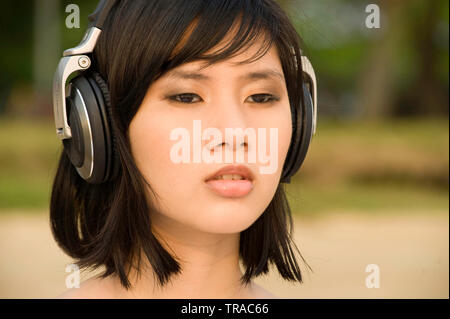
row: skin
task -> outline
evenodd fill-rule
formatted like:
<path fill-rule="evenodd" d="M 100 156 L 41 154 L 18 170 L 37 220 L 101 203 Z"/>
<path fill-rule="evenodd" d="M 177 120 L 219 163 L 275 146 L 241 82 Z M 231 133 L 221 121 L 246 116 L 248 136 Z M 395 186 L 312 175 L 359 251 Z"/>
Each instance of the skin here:
<path fill-rule="evenodd" d="M 94 277 L 82 283 L 80 288 L 67 291 L 59 298 L 252 298 L 277 298 L 272 294 L 253 282 L 247 286 L 240 285 L 239 280 L 242 274 L 239 264 L 239 243 L 240 233 L 252 225 L 262 214 L 272 199 L 278 186 L 283 164 L 288 150 L 291 134 L 291 117 L 287 90 L 284 78 L 275 78 L 260 80 L 239 80 L 241 75 L 264 69 L 273 69 L 284 75 L 276 47 L 272 47 L 262 58 L 249 64 L 234 64 L 250 57 L 261 47 L 259 42 L 229 60 L 221 61 L 197 73 L 209 76 L 210 80 L 190 80 L 172 79 L 167 73 L 150 86 L 139 110 L 130 124 L 129 135 L 133 155 L 139 168 L 150 184 L 157 197 L 149 191 L 149 199 L 158 209 L 151 212 L 152 230 L 169 252 L 179 260 L 183 272 L 171 278 L 171 282 L 162 289 L 157 287 L 150 266 L 146 263 L 139 280 L 132 271 L 130 278 L 133 288 L 127 291 L 121 287 L 117 277 L 111 276 L 105 279 Z M 225 128 L 267 128 L 267 150 L 269 146 L 269 128 L 278 128 L 278 168 L 274 174 L 261 174 L 259 168 L 263 163 L 243 163 L 254 173 L 253 190 L 242 198 L 227 198 L 217 195 L 208 188 L 204 179 L 229 163 L 192 163 L 178 164 L 171 162 L 170 151 L 175 142 L 169 139 L 171 130 L 180 126 L 189 130 L 192 139 L 194 119 L 202 120 L 202 130 L 208 127 L 219 128 L 225 139 Z M 279 97 L 279 101 L 257 104 L 255 94 L 269 94 Z M 178 71 L 194 71 L 203 65 L 200 60 L 177 67 Z M 185 93 L 197 94 L 184 99 L 185 103 L 172 101 L 167 97 Z M 253 145 L 245 144 L 245 153 Z M 202 147 L 209 142 L 202 141 Z M 148 262 L 143 254 L 143 261 Z"/>

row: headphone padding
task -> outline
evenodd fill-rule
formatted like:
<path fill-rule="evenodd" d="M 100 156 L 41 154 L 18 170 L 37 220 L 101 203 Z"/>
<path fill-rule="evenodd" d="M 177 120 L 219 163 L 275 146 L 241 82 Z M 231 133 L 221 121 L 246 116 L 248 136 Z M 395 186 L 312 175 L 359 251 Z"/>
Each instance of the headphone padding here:
<path fill-rule="evenodd" d="M 294 140 L 288 153 L 285 165 L 283 169 L 283 175 L 280 182 L 290 183 L 290 179 L 300 168 L 306 156 L 312 136 L 313 114 L 313 106 L 312 97 L 308 89 L 304 83 L 303 85 L 303 102 L 304 107 L 300 110 L 300 116 L 297 117 L 296 110 L 293 111 L 293 116 L 296 121 L 300 118 L 301 120 L 301 124 L 294 125 L 296 130 L 301 129 L 301 134 L 299 139 Z M 293 135 L 298 136 L 293 131 Z"/>
<path fill-rule="evenodd" d="M 91 74 L 93 80 L 97 83 L 98 87 L 101 91 L 104 101 L 105 109 L 104 107 L 105 130 L 108 146 L 108 164 L 107 173 L 105 177 L 105 181 L 114 179 L 118 175 L 119 162 L 116 139 L 112 125 L 113 116 L 112 115 L 112 110 L 111 99 L 109 89 L 107 83 L 103 78 L 98 72 L 93 71 Z"/>
<path fill-rule="evenodd" d="M 110 175 L 112 163 L 112 145 L 111 130 L 108 117 L 108 106 L 110 102 L 109 92 L 105 83 L 98 73 L 92 71 L 87 77 L 87 78 L 95 93 L 98 102 L 99 110 L 101 114 L 104 133 L 105 139 L 105 173 L 102 182 L 107 181 Z"/>

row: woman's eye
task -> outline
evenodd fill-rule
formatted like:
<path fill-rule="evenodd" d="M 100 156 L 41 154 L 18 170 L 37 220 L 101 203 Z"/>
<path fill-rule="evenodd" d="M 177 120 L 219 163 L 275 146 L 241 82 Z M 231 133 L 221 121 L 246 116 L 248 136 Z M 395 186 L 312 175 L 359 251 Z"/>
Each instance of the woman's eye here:
<path fill-rule="evenodd" d="M 256 94 L 249 97 L 255 101 L 252 103 L 265 104 L 263 103 L 268 103 L 276 101 L 279 101 L 279 98 L 275 96 L 268 94 Z"/>
<path fill-rule="evenodd" d="M 199 101 L 195 101 L 195 97 L 197 97 L 199 96 L 193 93 L 184 93 L 182 94 L 175 95 L 170 97 L 171 100 L 182 103 L 190 104 L 198 102 Z"/>

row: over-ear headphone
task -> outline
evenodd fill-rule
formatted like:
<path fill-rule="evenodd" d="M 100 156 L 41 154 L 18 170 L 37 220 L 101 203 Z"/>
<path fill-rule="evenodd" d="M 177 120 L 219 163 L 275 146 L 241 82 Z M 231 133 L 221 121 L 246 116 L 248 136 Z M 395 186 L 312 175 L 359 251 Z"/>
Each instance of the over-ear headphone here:
<path fill-rule="evenodd" d="M 307 152 L 313 136 L 316 130 L 317 108 L 317 93 L 316 78 L 314 70 L 309 60 L 306 56 L 302 55 L 301 60 L 303 74 L 302 89 L 303 99 L 300 110 L 298 110 L 294 107 L 291 106 L 292 124 L 293 129 L 291 142 L 283 168 L 280 182 L 286 183 L 290 183 L 290 179 L 299 169 L 306 157 Z"/>
<path fill-rule="evenodd" d="M 57 136 L 62 139 L 65 152 L 81 177 L 88 182 L 96 184 L 108 181 L 116 176 L 118 169 L 118 163 L 111 120 L 111 104 L 107 82 L 96 72 L 88 70 L 91 65 L 91 59 L 86 55 L 92 53 L 109 11 L 113 6 L 116 0 L 102 0 L 94 13 L 89 16 L 89 27 L 81 43 L 76 47 L 64 51 L 63 57 L 60 61 L 54 77 L 53 96 L 54 112 Z M 66 83 L 69 76 L 78 71 L 84 71 L 68 83 L 66 92 Z"/>
<path fill-rule="evenodd" d="M 97 72 L 90 70 L 91 61 L 88 55 L 92 53 L 103 28 L 104 21 L 117 0 L 102 0 L 89 18 L 90 23 L 83 39 L 79 45 L 73 48 L 65 50 L 55 73 L 53 87 L 53 104 L 57 138 L 62 140 L 65 152 L 81 177 L 89 183 L 97 184 L 109 181 L 117 175 L 118 169 L 118 162 L 112 126 L 111 105 L 107 82 Z M 307 57 L 302 55 L 301 59 L 303 72 L 303 103 L 299 111 L 291 106 L 293 132 L 291 141 L 280 182 L 289 183 L 292 176 L 298 171 L 306 156 L 312 137 L 315 133 L 317 113 L 317 93 L 315 72 Z M 77 71 L 83 72 L 65 84 L 69 77 Z"/>

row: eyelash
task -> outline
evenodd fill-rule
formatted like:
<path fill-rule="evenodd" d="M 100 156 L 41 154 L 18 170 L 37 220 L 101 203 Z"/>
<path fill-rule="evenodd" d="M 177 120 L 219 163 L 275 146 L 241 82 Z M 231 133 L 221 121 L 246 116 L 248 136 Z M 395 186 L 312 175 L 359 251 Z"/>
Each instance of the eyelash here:
<path fill-rule="evenodd" d="M 251 95 L 251 97 L 257 96 L 261 96 L 265 97 L 266 102 L 254 102 L 252 103 L 261 104 L 266 104 L 275 102 L 280 100 L 278 97 L 270 94 L 253 94 L 255 95 Z M 167 97 L 170 99 L 170 100 L 178 103 L 187 104 L 191 104 L 197 103 L 199 102 L 194 102 L 188 103 L 190 102 L 184 102 L 177 100 L 177 97 L 186 96 L 192 97 L 193 96 L 198 96 L 197 94 L 191 93 L 181 93 L 183 94 L 179 94 Z M 267 99 L 268 96 L 268 101 Z"/>

